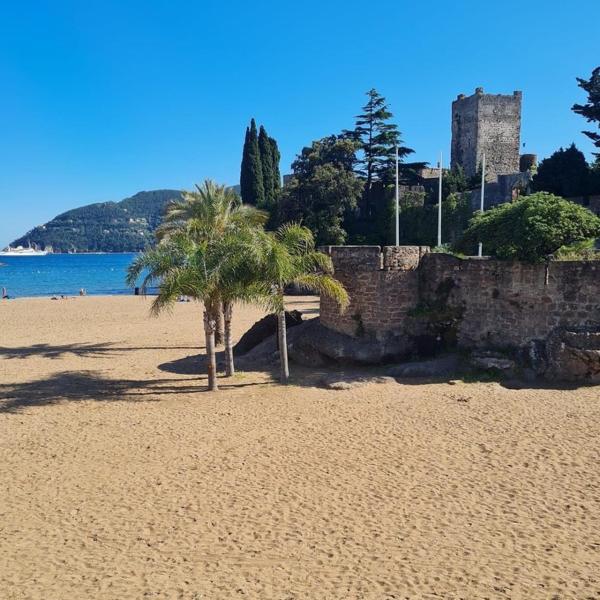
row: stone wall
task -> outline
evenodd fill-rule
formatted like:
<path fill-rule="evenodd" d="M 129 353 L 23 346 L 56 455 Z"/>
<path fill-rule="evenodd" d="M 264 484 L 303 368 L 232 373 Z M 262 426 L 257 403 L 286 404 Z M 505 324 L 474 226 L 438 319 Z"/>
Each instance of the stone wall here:
<path fill-rule="evenodd" d="M 475 175 L 482 160 L 482 155 L 485 151 L 488 179 L 492 182 L 497 175 L 519 173 L 521 112 L 522 93 L 517 91 L 510 95 L 502 95 L 484 94 L 483 88 L 477 88 L 476 93 L 468 98 L 461 94 L 452 104 L 452 129 L 451 162 L 452 166 L 462 165 L 467 176 Z"/>
<path fill-rule="evenodd" d="M 600 262 L 572 261 L 531 264 L 484 259 L 459 259 L 448 254 L 429 253 L 428 248 L 415 246 L 385 247 L 382 253 L 377 246 L 357 247 L 327 247 L 335 267 L 335 275 L 347 288 L 352 302 L 343 316 L 336 305 L 325 299 L 321 300 L 321 323 L 330 329 L 355 337 L 379 340 L 412 336 L 418 330 L 438 331 L 439 326 L 453 328 L 451 339 L 461 348 L 521 348 L 531 340 L 544 339 L 558 326 L 600 326 Z"/>

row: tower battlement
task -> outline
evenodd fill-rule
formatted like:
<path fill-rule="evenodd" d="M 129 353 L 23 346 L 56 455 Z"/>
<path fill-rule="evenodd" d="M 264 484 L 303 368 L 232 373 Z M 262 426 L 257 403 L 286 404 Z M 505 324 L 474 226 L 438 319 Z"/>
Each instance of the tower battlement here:
<path fill-rule="evenodd" d="M 467 96 L 460 93 L 452 104 L 452 132 L 451 161 L 452 167 L 461 165 L 468 177 L 476 174 L 481 163 L 483 152 L 486 156 L 486 170 L 490 178 L 494 178 L 498 175 L 515 173 L 519 173 L 519 162 L 522 92 L 516 91 L 511 95 L 485 94 L 483 88 L 477 87 L 473 95 Z"/>

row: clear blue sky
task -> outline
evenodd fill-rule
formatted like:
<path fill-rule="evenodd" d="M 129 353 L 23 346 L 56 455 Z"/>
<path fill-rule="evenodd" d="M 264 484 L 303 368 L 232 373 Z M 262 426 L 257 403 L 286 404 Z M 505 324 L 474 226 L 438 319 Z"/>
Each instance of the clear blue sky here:
<path fill-rule="evenodd" d="M 471 94 L 478 85 L 493 93 L 509 93 L 519 88 L 524 94 L 522 139 L 528 151 L 544 156 L 574 141 L 589 155 L 592 147 L 580 133 L 586 123 L 569 109 L 574 102 L 585 99 L 574 80 L 600 64 L 600 1 L 586 0 L 577 4 L 554 0 L 486 2 L 432 0 L 426 3 L 401 0 L 374 2 L 307 0 L 301 2 L 136 0 L 38 1 L 22 0 L 2 3 L 0 22 L 0 246 L 66 209 L 97 201 L 118 200 L 143 189 L 186 188 L 208 176 L 230 185 L 238 182 L 242 141 L 246 124 L 253 115 L 278 140 L 282 153 L 282 171 L 287 172 L 295 154 L 312 140 L 351 126 L 369 88 L 376 87 L 388 100 L 407 144 L 416 150 L 415 159 L 433 162 L 441 148 L 448 155 L 450 139 L 450 104 L 459 92 Z"/>

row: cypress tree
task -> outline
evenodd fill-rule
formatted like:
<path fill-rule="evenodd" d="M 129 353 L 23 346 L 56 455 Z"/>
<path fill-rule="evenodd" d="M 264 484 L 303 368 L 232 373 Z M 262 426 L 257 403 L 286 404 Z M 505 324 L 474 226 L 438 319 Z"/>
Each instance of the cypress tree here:
<path fill-rule="evenodd" d="M 246 127 L 245 137 L 241 164 L 240 183 L 240 193 L 243 203 L 250 203 L 251 197 L 251 185 L 250 151 L 250 131 L 249 127 Z"/>
<path fill-rule="evenodd" d="M 270 137 L 269 141 L 271 145 L 271 151 L 273 163 L 273 178 L 274 182 L 273 189 L 273 196 L 275 201 L 277 200 L 281 187 L 281 175 L 279 165 L 281 156 L 279 151 L 277 142 L 274 138 Z"/>
<path fill-rule="evenodd" d="M 264 194 L 264 207 L 270 209 L 273 205 L 275 200 L 274 193 L 274 163 L 270 139 L 264 127 L 261 124 L 258 139 L 258 145 L 260 156 L 260 160 L 262 172 L 262 178 Z"/>
<path fill-rule="evenodd" d="M 240 182 L 242 202 L 253 205 L 263 205 L 264 201 L 264 191 L 262 167 L 258 141 L 257 127 L 253 117 L 250 126 L 246 131 L 246 133 L 242 160 Z"/>

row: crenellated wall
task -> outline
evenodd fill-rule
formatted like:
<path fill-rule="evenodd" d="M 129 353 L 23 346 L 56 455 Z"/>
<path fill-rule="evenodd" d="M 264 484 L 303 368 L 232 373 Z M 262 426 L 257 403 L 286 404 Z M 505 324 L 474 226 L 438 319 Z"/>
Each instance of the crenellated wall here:
<path fill-rule="evenodd" d="M 423 323 L 448 320 L 453 329 L 453 339 L 460 348 L 518 348 L 535 339 L 545 339 L 552 330 L 559 326 L 600 326 L 600 261 L 579 261 L 551 262 L 547 265 L 472 258 L 460 259 L 450 255 L 429 252 L 429 248 L 413 246 L 380 248 L 376 246 L 326 247 L 334 263 L 335 275 L 347 288 L 352 302 L 344 315 L 340 313 L 336 305 L 325 299 L 321 300 L 321 321 L 326 327 L 353 336 L 378 340 L 414 335 L 416 321 Z"/>

